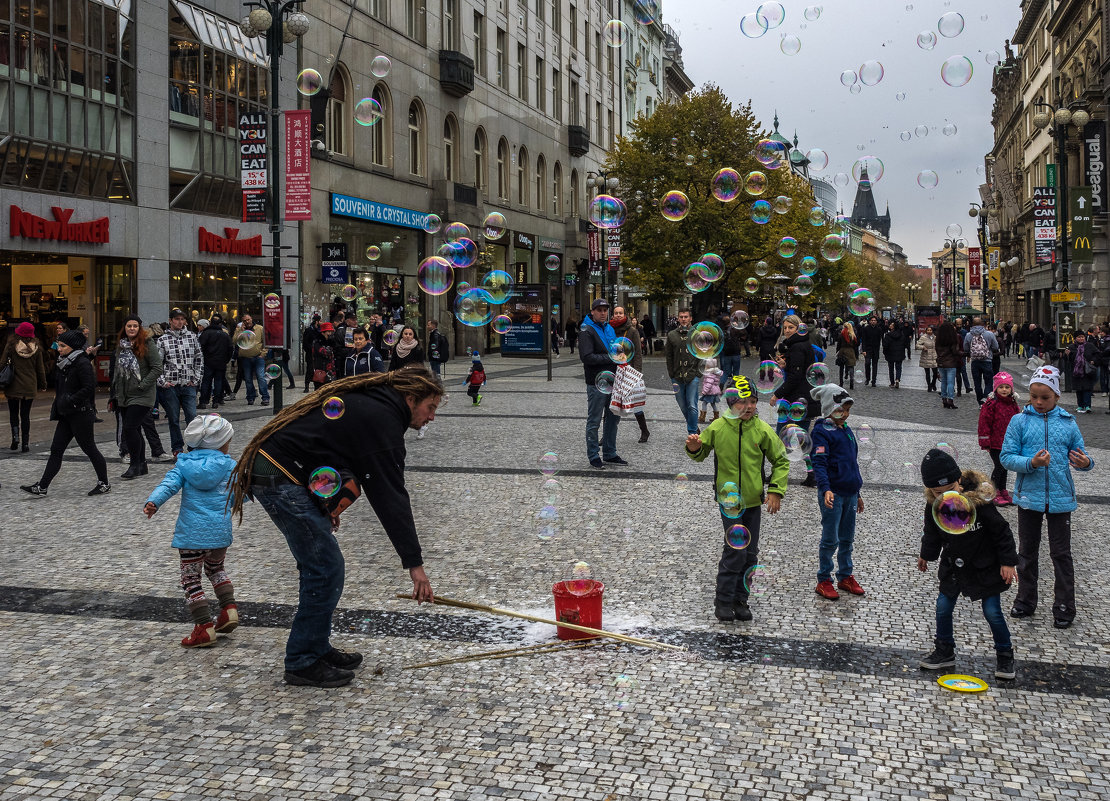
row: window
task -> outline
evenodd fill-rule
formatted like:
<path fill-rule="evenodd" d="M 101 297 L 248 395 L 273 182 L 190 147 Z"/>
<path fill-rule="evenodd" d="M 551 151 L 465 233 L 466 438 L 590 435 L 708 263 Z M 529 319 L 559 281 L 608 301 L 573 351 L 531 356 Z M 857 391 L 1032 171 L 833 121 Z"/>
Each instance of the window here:
<path fill-rule="evenodd" d="M 425 8 L 424 4 L 425 0 L 405 0 L 406 34 L 421 44 L 425 44 Z"/>
<path fill-rule="evenodd" d="M 496 34 L 496 57 L 497 83 L 503 89 L 508 90 L 508 78 L 506 58 L 507 39 L 505 30 L 498 28 Z"/>
<path fill-rule="evenodd" d="M 475 67 L 476 74 L 481 77 L 485 77 L 487 73 L 486 64 L 486 49 L 485 20 L 482 14 L 475 12 L 473 22 L 473 43 Z"/>
<path fill-rule="evenodd" d="M 487 147 L 486 138 L 483 129 L 479 128 L 475 131 L 474 144 L 474 186 L 480 196 L 483 193 L 487 185 L 486 164 L 487 166 Z"/>
<path fill-rule="evenodd" d="M 562 84 L 561 75 L 558 70 L 553 70 L 552 77 L 553 100 L 552 109 L 552 114 L 556 121 L 562 122 L 563 116 L 563 109 Z"/>
<path fill-rule="evenodd" d="M 562 34 L 561 0 L 551 0 L 551 16 L 553 31 L 555 35 L 556 49 L 558 49 Z"/>
<path fill-rule="evenodd" d="M 509 197 L 509 155 L 507 142 L 503 137 L 499 141 L 497 151 L 497 195 L 500 200 L 504 201 L 508 201 Z"/>
<path fill-rule="evenodd" d="M 579 86 L 577 80 L 570 79 L 570 105 L 569 122 L 573 125 L 580 125 Z"/>
<path fill-rule="evenodd" d="M 603 141 L 602 134 L 602 106 L 601 102 L 595 102 L 595 114 L 594 114 L 596 130 L 596 136 L 594 141 L 599 144 Z"/>
<path fill-rule="evenodd" d="M 546 175 L 546 162 L 542 155 L 537 158 L 536 173 L 536 209 L 541 212 L 545 211 L 547 206 L 546 197 L 548 189 Z"/>
<path fill-rule="evenodd" d="M 457 51 L 459 47 L 458 12 L 458 0 L 443 0 L 443 49 L 448 50 Z"/>
<path fill-rule="evenodd" d="M 408 112 L 409 150 L 409 174 L 416 176 L 424 176 L 425 172 L 424 168 L 423 113 L 418 101 L 413 101 L 410 105 Z"/>
<path fill-rule="evenodd" d="M 457 169 L 457 150 L 456 145 L 458 138 L 458 130 L 457 123 L 453 115 L 449 115 L 445 118 L 443 132 L 444 162 L 444 178 L 449 181 L 456 181 Z"/>
<path fill-rule="evenodd" d="M 573 50 L 578 48 L 578 36 L 577 13 L 576 6 L 572 3 L 569 8 L 570 44 Z"/>
<path fill-rule="evenodd" d="M 583 124 L 587 131 L 588 136 L 589 135 L 591 126 L 591 102 L 589 93 L 586 91 L 583 110 L 585 115 L 584 123 Z"/>
<path fill-rule="evenodd" d="M 535 65 L 536 79 L 536 108 L 542 113 L 546 113 L 546 96 L 545 75 L 546 73 L 544 60 L 537 56 Z"/>
<path fill-rule="evenodd" d="M 527 48 L 521 43 L 517 48 L 518 91 L 518 96 L 524 103 L 528 101 Z"/>
<path fill-rule="evenodd" d="M 607 120 L 609 135 L 609 149 L 613 148 L 615 144 L 615 138 L 616 134 L 614 120 L 614 113 L 611 109 L 607 111 Z"/>
<path fill-rule="evenodd" d="M 389 94 L 384 84 L 379 84 L 373 89 L 372 96 L 378 103 L 382 112 L 382 120 L 370 128 L 371 136 L 371 160 L 374 165 L 385 166 L 390 165 L 391 149 L 392 142 L 387 130 L 391 117 L 391 102 Z"/>
<path fill-rule="evenodd" d="M 562 178 L 560 162 L 556 162 L 553 169 L 552 198 L 552 211 L 557 216 L 562 215 L 562 199 L 561 184 Z"/>
<path fill-rule="evenodd" d="M 545 9 L 547 0 L 535 0 L 535 16 L 538 22 L 542 26 L 545 22 Z"/>
<path fill-rule="evenodd" d="M 646 102 L 645 111 L 645 116 L 650 117 L 653 112 L 653 105 L 651 97 L 647 97 L 645 101 Z"/>
<path fill-rule="evenodd" d="M 589 68 L 591 59 L 590 56 L 590 27 L 589 18 L 588 16 L 583 19 L 584 34 L 583 45 L 584 64 L 587 69 Z"/>
<path fill-rule="evenodd" d="M 384 11 L 388 0 L 368 0 L 368 12 L 371 17 L 383 21 L 385 20 Z"/>
<path fill-rule="evenodd" d="M 517 160 L 517 203 L 526 206 L 528 201 L 528 151 L 522 146 L 519 150 L 519 156 Z"/>
<path fill-rule="evenodd" d="M 580 217 L 579 189 L 579 180 L 577 170 L 572 169 L 570 180 L 570 212 L 572 217 Z"/>
<path fill-rule="evenodd" d="M 327 102 L 325 125 L 326 140 L 325 145 L 328 151 L 341 154 L 349 154 L 348 144 L 350 140 L 349 117 L 347 112 L 348 78 L 347 71 L 341 63 L 334 71 L 330 87 L 330 96 Z"/>

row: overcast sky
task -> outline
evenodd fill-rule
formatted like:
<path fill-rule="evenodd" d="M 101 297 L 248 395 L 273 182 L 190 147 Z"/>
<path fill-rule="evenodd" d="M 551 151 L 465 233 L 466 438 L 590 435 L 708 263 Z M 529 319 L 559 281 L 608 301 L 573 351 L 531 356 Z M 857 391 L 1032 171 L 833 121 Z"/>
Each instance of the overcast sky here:
<path fill-rule="evenodd" d="M 796 128 L 802 149 L 821 148 L 829 154 L 829 165 L 821 175 L 830 179 L 841 172 L 851 176 L 854 161 L 868 154 L 882 159 L 886 172 L 873 188 L 880 214 L 888 202 L 892 219 L 891 238 L 905 249 L 911 264 L 927 264 L 929 253 L 942 247 L 946 228 L 953 221 L 963 226 L 963 235 L 976 245 L 974 227 L 966 212 L 971 201 L 979 202 L 983 158 L 993 144 L 990 50 L 1001 55 L 1020 18 L 1020 0 L 827 0 L 821 3 L 782 2 L 785 13 L 782 25 L 753 40 L 740 33 L 741 17 L 758 9 L 761 3 L 742 0 L 664 0 L 663 19 L 680 33 L 686 71 L 697 86 L 714 81 L 738 104 L 751 100 L 754 113 L 770 129 L 777 108 L 781 133 L 792 140 Z M 868 60 L 882 63 L 883 79 L 853 95 L 840 81 L 843 70 L 857 71 Z M 947 85 L 941 79 L 942 64 L 952 56 L 968 56 L 974 69 L 970 82 L 958 89 Z M 964 16 L 963 32 L 949 39 L 938 33 L 938 20 L 951 11 Z M 933 190 L 919 188 L 917 180 L 922 170 L 935 170 L 940 183 Z M 837 188 L 840 204 L 850 213 L 857 185 Z M 923 31 L 932 31 L 938 41 L 932 50 L 921 49 L 916 40 Z M 801 48 L 794 56 L 782 51 L 783 35 L 796 36 Z M 806 20 L 806 10 L 815 5 L 822 9 L 816 21 Z M 956 125 L 956 134 L 944 136 L 944 127 L 950 123 Z M 913 132 L 922 124 L 929 130 L 923 138 Z M 901 140 L 904 131 L 910 131 L 910 141 Z"/>

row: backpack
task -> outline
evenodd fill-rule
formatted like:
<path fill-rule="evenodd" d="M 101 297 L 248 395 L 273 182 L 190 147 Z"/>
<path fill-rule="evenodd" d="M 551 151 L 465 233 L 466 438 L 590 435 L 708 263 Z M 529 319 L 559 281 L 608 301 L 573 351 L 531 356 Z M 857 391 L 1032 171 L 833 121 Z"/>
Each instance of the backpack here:
<path fill-rule="evenodd" d="M 977 332 L 972 335 L 970 346 L 969 355 L 972 360 L 989 360 L 991 357 L 991 350 L 982 332 Z"/>
<path fill-rule="evenodd" d="M 470 376 L 470 385 L 479 386 L 486 382 L 486 375 L 483 368 L 473 369 Z"/>

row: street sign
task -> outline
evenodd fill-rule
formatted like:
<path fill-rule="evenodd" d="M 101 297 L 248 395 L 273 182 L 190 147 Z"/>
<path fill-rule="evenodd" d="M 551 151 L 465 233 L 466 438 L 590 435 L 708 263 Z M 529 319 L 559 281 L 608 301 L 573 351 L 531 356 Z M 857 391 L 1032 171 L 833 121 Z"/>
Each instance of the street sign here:
<path fill-rule="evenodd" d="M 1056 186 L 1056 164 L 1046 164 L 1046 183 L 1048 187 L 1055 188 Z"/>
<path fill-rule="evenodd" d="M 1091 264 L 1094 260 L 1093 250 L 1091 245 L 1093 200 L 1091 187 L 1077 187 L 1069 189 L 1069 203 L 1071 243 L 1072 251 L 1070 260 L 1074 263 L 1082 263 Z"/>
<path fill-rule="evenodd" d="M 1060 292 L 1050 294 L 1050 300 L 1052 304 L 1074 303 L 1079 302 L 1082 297 L 1080 292 Z"/>
<path fill-rule="evenodd" d="M 1065 348 L 1073 344 L 1076 330 L 1076 314 L 1072 311 L 1061 311 L 1057 313 L 1058 347 Z"/>

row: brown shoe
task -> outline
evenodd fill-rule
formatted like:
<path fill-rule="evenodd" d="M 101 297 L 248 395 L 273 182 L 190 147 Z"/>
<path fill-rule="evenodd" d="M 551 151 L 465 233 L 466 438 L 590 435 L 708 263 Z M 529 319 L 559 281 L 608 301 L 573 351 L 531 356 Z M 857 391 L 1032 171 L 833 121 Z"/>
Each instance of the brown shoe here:
<path fill-rule="evenodd" d="M 815 590 L 816 593 L 824 598 L 831 600 L 837 600 L 839 595 L 831 580 L 826 580 L 818 583 Z"/>
<path fill-rule="evenodd" d="M 706 423 L 706 412 L 707 411 L 703 410 L 699 412 L 698 423 Z"/>

